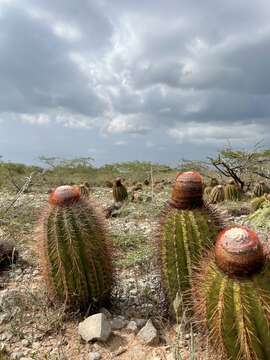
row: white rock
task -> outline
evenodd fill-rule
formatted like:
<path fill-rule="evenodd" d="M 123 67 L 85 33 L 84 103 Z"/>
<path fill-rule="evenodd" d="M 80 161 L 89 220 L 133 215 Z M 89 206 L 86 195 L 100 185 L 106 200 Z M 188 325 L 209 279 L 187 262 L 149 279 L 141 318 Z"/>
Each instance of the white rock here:
<path fill-rule="evenodd" d="M 123 328 L 127 325 L 127 320 L 122 316 L 118 316 L 114 318 L 113 317 L 111 324 L 111 326 L 113 330 L 119 330 Z"/>
<path fill-rule="evenodd" d="M 151 320 L 152 319 L 148 320 L 146 324 L 140 331 L 137 336 L 143 342 L 148 345 L 156 345 L 158 342 L 158 335 L 157 330 L 154 326 Z"/>
<path fill-rule="evenodd" d="M 130 321 L 127 326 L 126 329 L 129 333 L 130 332 L 137 333 L 139 330 L 137 325 L 135 321 Z"/>
<path fill-rule="evenodd" d="M 100 353 L 96 352 L 91 352 L 89 355 L 88 360 L 100 360 L 101 358 L 101 357 Z"/>
<path fill-rule="evenodd" d="M 109 337 L 111 333 L 111 325 L 104 314 L 103 313 L 99 313 L 94 315 L 90 316 L 83 321 L 79 323 L 78 330 L 79 334 L 84 340 L 88 342 L 92 340 L 106 341 Z"/>

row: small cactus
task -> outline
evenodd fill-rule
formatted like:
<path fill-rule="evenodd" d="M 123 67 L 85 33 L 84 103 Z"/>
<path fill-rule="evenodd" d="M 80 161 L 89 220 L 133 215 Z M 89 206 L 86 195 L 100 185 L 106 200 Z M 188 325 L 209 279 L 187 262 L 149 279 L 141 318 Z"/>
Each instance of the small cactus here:
<path fill-rule="evenodd" d="M 195 313 L 200 315 L 200 321 L 206 328 L 213 351 L 218 351 L 222 359 L 238 360 L 243 359 L 256 360 L 265 360 L 270 359 L 270 310 L 269 306 L 270 294 L 269 278 L 270 274 L 270 263 L 266 264 L 262 246 L 256 234 L 248 228 L 236 226 L 220 231 L 215 248 L 215 259 L 211 256 L 202 263 L 194 279 Z"/>
<path fill-rule="evenodd" d="M 126 187 L 122 184 L 121 179 L 122 178 L 117 178 L 114 183 L 113 186 L 113 197 L 116 203 L 117 202 L 122 202 L 127 199 L 128 195 Z"/>
<path fill-rule="evenodd" d="M 224 196 L 225 200 L 230 201 L 236 201 L 240 200 L 241 196 L 241 192 L 240 188 L 236 185 L 233 179 L 232 179 L 225 185 L 224 192 Z"/>
<path fill-rule="evenodd" d="M 267 185 L 266 185 L 264 181 L 259 181 L 261 182 L 256 183 L 253 190 L 253 193 L 255 197 L 260 197 L 264 195 L 265 193 L 269 193 L 269 189 Z"/>
<path fill-rule="evenodd" d="M 87 183 L 83 183 L 85 184 L 82 184 L 79 186 L 80 194 L 82 197 L 87 198 L 88 198 L 90 193 L 89 188 L 89 184 Z"/>
<path fill-rule="evenodd" d="M 58 187 L 51 194 L 49 200 L 49 205 L 42 218 L 39 229 L 39 235 L 42 241 L 42 245 L 41 258 L 43 267 L 43 271 L 48 287 L 50 294 L 71 307 L 78 307 L 84 309 L 100 303 L 104 301 L 109 297 L 112 284 L 112 264 L 110 252 L 110 244 L 105 230 L 102 216 L 97 212 L 96 207 L 89 201 L 82 197 L 78 188 L 66 185 Z"/>
<path fill-rule="evenodd" d="M 205 206 L 202 199 L 203 186 L 200 174 L 195 172 L 187 172 L 178 175 L 172 191 L 172 197 L 160 220 L 160 225 L 158 235 L 158 247 L 159 259 L 163 281 L 163 286 L 171 307 L 177 295 L 181 295 L 184 307 L 190 303 L 190 299 L 189 294 L 191 286 L 191 277 L 194 266 L 196 267 L 201 257 L 206 250 L 213 247 L 214 239 L 222 225 L 218 218 L 209 207 Z"/>
<path fill-rule="evenodd" d="M 224 187 L 221 185 L 216 185 L 212 190 L 209 197 L 209 202 L 213 204 L 219 203 L 224 201 L 225 197 Z"/>
<path fill-rule="evenodd" d="M 207 198 L 210 196 L 212 189 L 212 187 L 210 186 L 206 186 L 204 189 L 204 197 Z"/>
<path fill-rule="evenodd" d="M 252 199 L 250 205 L 251 203 L 251 207 L 253 211 L 257 211 L 259 209 L 263 208 L 263 207 L 266 203 L 267 205 L 269 201 L 265 195 L 264 195 L 260 197 L 256 197 Z"/>

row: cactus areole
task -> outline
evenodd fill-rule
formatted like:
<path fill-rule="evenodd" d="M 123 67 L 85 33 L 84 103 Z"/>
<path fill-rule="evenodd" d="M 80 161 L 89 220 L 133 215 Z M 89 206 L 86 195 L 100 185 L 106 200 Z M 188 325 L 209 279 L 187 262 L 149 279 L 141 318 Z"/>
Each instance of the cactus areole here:
<path fill-rule="evenodd" d="M 239 226 L 236 226 L 227 228 L 220 232 L 216 240 L 215 253 L 216 262 L 219 268 L 229 276 L 244 276 L 252 274 L 260 270 L 264 264 L 264 258 L 263 249 L 259 239 L 256 233 L 248 228 Z"/>
<path fill-rule="evenodd" d="M 172 207 L 179 209 L 187 209 L 199 207 L 203 205 L 203 185 L 202 176 L 198 172 L 194 172 L 188 171 L 190 172 L 185 172 L 177 175 L 175 183 L 173 188 L 172 193 L 171 199 L 169 203 Z"/>
<path fill-rule="evenodd" d="M 72 204 L 80 200 L 80 190 L 76 187 L 68 185 L 58 186 L 50 195 L 49 200 L 50 205 L 55 206 L 67 206 Z"/>

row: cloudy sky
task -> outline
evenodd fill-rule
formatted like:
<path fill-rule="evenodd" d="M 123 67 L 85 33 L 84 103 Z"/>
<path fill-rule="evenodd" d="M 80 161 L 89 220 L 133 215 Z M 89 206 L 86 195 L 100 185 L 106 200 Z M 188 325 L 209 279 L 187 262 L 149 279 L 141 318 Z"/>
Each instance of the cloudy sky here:
<path fill-rule="evenodd" d="M 270 120 L 270 6 L 268 0 L 150 0 L 144 1 L 118 0 L 0 0 L 0 153 L 4 159 L 29 163 L 35 162 L 40 155 L 71 157 L 80 156 L 93 156 L 97 165 L 107 162 L 134 160 L 145 160 L 173 163 L 182 158 L 203 158 L 229 143 L 238 147 L 248 147 L 260 140 L 269 145 Z"/>

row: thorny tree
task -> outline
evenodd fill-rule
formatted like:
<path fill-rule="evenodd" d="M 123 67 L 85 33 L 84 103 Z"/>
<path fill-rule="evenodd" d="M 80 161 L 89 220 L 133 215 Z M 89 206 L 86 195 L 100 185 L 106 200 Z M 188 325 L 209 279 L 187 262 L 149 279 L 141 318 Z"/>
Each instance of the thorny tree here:
<path fill-rule="evenodd" d="M 230 147 L 222 149 L 218 154 L 216 158 L 209 157 L 210 163 L 223 175 L 227 177 L 233 178 L 238 185 L 243 189 L 244 187 L 247 191 L 250 187 L 250 186 L 258 176 L 266 179 L 270 179 L 270 149 L 263 149 L 258 143 L 250 150 L 235 150 Z"/>

